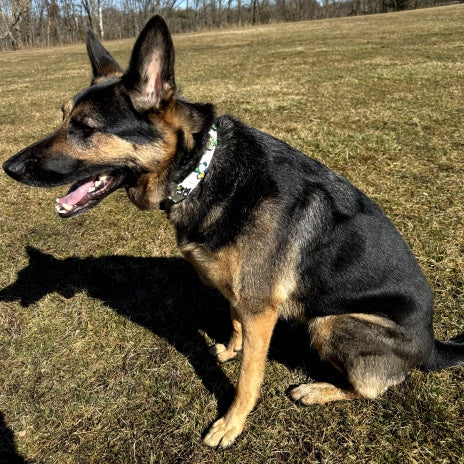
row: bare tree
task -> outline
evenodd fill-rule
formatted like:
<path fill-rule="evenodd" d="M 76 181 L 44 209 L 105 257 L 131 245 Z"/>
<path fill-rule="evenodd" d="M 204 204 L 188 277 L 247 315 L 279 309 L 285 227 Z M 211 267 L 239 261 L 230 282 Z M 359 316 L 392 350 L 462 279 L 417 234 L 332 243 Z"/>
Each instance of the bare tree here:
<path fill-rule="evenodd" d="M 30 7 L 30 0 L 1 0 L 0 5 L 1 27 L 0 38 L 3 39 L 7 38 L 10 42 L 11 48 L 16 49 L 20 48 L 22 45 L 22 38 L 20 32 L 20 23 L 27 13 Z"/>
<path fill-rule="evenodd" d="M 85 35 L 85 30 L 89 28 L 97 32 L 101 39 L 133 37 L 139 33 L 146 22 L 152 14 L 162 14 L 170 25 L 173 31 L 180 32 L 205 28 L 221 27 L 231 24 L 241 25 L 285 21 L 296 21 L 306 19 L 378 13 L 450 3 L 457 0 L 250 0 L 245 2 L 241 0 L 0 0 L 0 49 L 16 49 L 28 46 L 39 46 L 82 41 Z"/>

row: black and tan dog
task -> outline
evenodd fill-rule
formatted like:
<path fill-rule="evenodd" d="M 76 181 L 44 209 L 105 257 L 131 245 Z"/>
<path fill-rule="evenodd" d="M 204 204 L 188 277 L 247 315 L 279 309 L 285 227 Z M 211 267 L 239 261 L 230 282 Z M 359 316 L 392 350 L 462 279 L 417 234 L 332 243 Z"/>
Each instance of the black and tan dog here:
<path fill-rule="evenodd" d="M 74 182 L 68 194 L 58 200 L 57 211 L 61 217 L 71 217 L 88 210 L 117 188 L 125 188 L 130 200 L 141 209 L 163 208 L 176 228 L 179 248 L 205 281 L 219 289 L 230 302 L 233 331 L 228 345 L 215 345 L 211 350 L 220 362 L 228 361 L 242 351 L 241 368 L 235 398 L 227 413 L 212 425 L 204 440 L 210 446 L 228 447 L 242 431 L 246 418 L 256 403 L 271 335 L 278 317 L 299 319 L 308 325 L 312 343 L 322 357 L 345 375 L 351 387 L 345 389 L 326 383 L 303 384 L 289 391 L 292 398 L 306 405 L 346 399 L 375 398 L 404 379 L 407 372 L 417 366 L 431 370 L 464 363 L 463 345 L 434 340 L 432 325 L 432 293 L 411 251 L 379 207 L 342 177 L 277 139 L 249 127 L 228 116 L 216 117 L 212 104 L 193 104 L 176 95 L 173 43 L 165 22 L 158 16 L 151 19 L 135 43 L 127 72 L 123 70 L 93 35 L 89 35 L 87 46 L 94 75 L 91 85 L 63 106 L 63 123 L 57 131 L 6 161 L 3 167 L 12 178 L 33 186 L 53 186 Z"/>

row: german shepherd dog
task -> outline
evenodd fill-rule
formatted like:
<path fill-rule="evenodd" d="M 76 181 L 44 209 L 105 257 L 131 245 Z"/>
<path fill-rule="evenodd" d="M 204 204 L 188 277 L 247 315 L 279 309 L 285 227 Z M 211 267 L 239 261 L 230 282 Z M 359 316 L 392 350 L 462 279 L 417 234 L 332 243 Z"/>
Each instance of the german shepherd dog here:
<path fill-rule="evenodd" d="M 407 373 L 415 367 L 433 370 L 464 363 L 464 345 L 434 340 L 432 324 L 433 295 L 410 249 L 378 205 L 339 175 L 281 141 L 245 125 L 230 116 L 216 117 L 213 105 L 188 102 L 176 93 L 173 44 L 167 25 L 159 15 L 149 21 L 135 43 L 128 68 L 125 72 L 91 32 L 86 43 L 94 76 L 90 86 L 63 105 L 63 124 L 52 134 L 19 152 L 2 165 L 11 178 L 32 186 L 48 187 L 73 183 L 68 193 L 57 201 L 57 213 L 65 219 L 88 211 L 117 188 L 125 188 L 129 199 L 141 209 L 163 208 L 175 227 L 179 249 L 205 282 L 215 287 L 229 300 L 233 331 L 227 345 L 215 344 L 210 350 L 220 363 L 232 360 L 242 351 L 240 373 L 233 402 L 225 415 L 212 425 L 203 440 L 208 446 L 224 448 L 232 444 L 243 429 L 246 418 L 256 404 L 271 336 L 278 317 L 301 320 L 308 328 L 312 344 L 322 359 L 336 367 L 347 379 L 346 388 L 320 382 L 299 385 L 288 392 L 292 399 L 306 405 L 358 398 L 375 398 L 404 380 Z"/>

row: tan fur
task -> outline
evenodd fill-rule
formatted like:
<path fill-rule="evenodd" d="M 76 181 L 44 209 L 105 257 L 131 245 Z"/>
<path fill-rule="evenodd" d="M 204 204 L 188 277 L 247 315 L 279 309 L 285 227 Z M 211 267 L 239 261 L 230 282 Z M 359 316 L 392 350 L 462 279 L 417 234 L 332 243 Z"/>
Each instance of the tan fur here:
<path fill-rule="evenodd" d="M 100 123 L 91 116 L 93 110 L 85 101 L 74 107 L 73 99 L 65 103 L 62 108 L 64 121 L 61 127 L 55 134 L 54 142 L 49 148 L 51 157 L 55 153 L 70 153 L 74 158 L 89 161 L 95 164 L 101 162 L 105 164 L 123 162 L 130 168 L 131 162 L 147 170 L 146 174 L 140 176 L 136 185 L 127 190 L 129 199 L 141 209 L 158 209 L 160 202 L 165 198 L 164 183 L 167 170 L 175 155 L 178 142 L 178 131 L 183 130 L 186 145 L 193 145 L 192 128 L 181 108 L 173 97 L 168 105 L 162 110 L 153 110 L 149 117 L 161 133 L 161 139 L 156 143 L 148 145 L 138 145 L 118 137 L 101 132 L 97 132 L 89 138 L 89 143 L 81 146 L 76 144 L 66 136 L 66 131 L 72 118 L 79 119 L 91 127 L 98 127 Z"/>
<path fill-rule="evenodd" d="M 405 380 L 405 376 L 402 376 L 395 379 L 390 379 L 386 380 L 382 374 L 367 376 L 363 373 L 359 372 L 358 376 L 356 370 L 349 378 L 350 382 L 362 398 L 371 399 L 375 399 L 385 393 L 387 389 L 400 383 Z"/>
<path fill-rule="evenodd" d="M 383 357 L 381 352 L 375 350 L 382 344 L 387 347 L 396 341 L 392 335 L 385 335 L 387 329 L 397 337 L 402 337 L 402 332 L 394 322 L 376 315 L 354 313 L 335 316 L 327 316 L 314 319 L 310 325 L 311 343 L 318 352 L 322 359 L 329 362 L 344 374 L 360 397 L 373 399 L 384 393 L 389 387 L 401 383 L 404 379 L 404 367 L 399 359 Z M 372 332 L 366 332 L 366 346 L 365 353 L 361 354 L 357 346 L 353 352 L 344 341 L 344 352 L 340 358 L 338 337 L 341 331 L 345 332 L 343 337 L 349 337 L 353 330 L 358 330 L 361 334 L 365 323 L 371 325 Z M 375 338 L 367 338 L 373 337 L 372 333 L 376 334 Z M 407 338 L 403 342 L 407 344 Z M 372 355 L 368 351 L 372 349 Z"/>
<path fill-rule="evenodd" d="M 254 216 L 245 234 L 238 237 L 235 243 L 214 251 L 208 250 L 201 245 L 189 243 L 179 245 L 183 254 L 204 280 L 218 289 L 231 302 L 232 333 L 228 345 L 217 344 L 210 351 L 221 363 L 234 358 L 243 345 L 241 369 L 234 402 L 225 416 L 215 423 L 205 438 L 205 443 L 211 446 L 228 446 L 241 431 L 246 417 L 254 406 L 258 397 L 264 369 L 264 364 L 272 332 L 279 314 L 283 313 L 290 317 L 298 316 L 293 311 L 299 306 L 291 302 L 291 296 L 297 285 L 295 277 L 297 259 L 295 250 L 290 250 L 287 257 L 279 268 L 270 267 L 275 253 L 274 237 L 278 226 L 275 219 L 275 206 L 266 203 L 261 206 Z M 209 220 L 215 220 L 216 212 Z"/>
<path fill-rule="evenodd" d="M 163 182 L 156 173 L 148 173 L 139 177 L 135 186 L 126 189 L 128 197 L 132 203 L 142 210 L 146 210 L 159 208 L 160 203 L 164 198 L 162 190 L 163 190 Z"/>
<path fill-rule="evenodd" d="M 175 135 L 179 130 L 183 131 L 185 144 L 188 149 L 192 149 L 194 145 L 193 133 L 194 133 L 196 129 L 188 114 L 185 114 L 185 108 L 173 97 L 169 104 L 166 108 L 163 108 L 162 116 L 161 120 L 159 117 L 160 113 L 156 112 L 151 116 L 152 121 L 160 126 L 165 128 L 165 132 L 170 132 Z M 173 148 L 176 148 L 174 144 Z"/>
<path fill-rule="evenodd" d="M 73 99 L 71 99 L 67 101 L 62 105 L 63 120 L 67 119 L 69 116 L 74 106 Z"/>
<path fill-rule="evenodd" d="M 262 381 L 265 361 L 273 329 L 278 317 L 276 308 L 265 308 L 257 315 L 242 315 L 243 337 L 243 355 L 239 378 L 234 399 L 231 406 L 225 415 L 213 424 L 204 439 L 204 443 L 213 447 L 219 446 L 228 447 L 242 431 L 246 418 L 255 405 L 259 394 L 259 389 Z"/>
<path fill-rule="evenodd" d="M 184 141 L 189 148 L 193 147 L 193 137 L 192 130 L 188 123 L 184 118 L 180 109 L 173 97 L 169 105 L 161 111 L 152 111 L 149 116 L 152 122 L 162 134 L 161 140 L 157 144 L 153 144 L 148 147 L 133 146 L 126 149 L 125 153 L 132 153 L 132 155 L 141 165 L 146 167 L 150 172 L 140 177 L 136 186 L 128 189 L 128 195 L 131 201 L 137 206 L 142 209 L 158 209 L 160 203 L 164 197 L 164 182 L 168 167 L 171 164 L 177 149 L 179 130 L 184 134 Z M 126 151 L 132 148 L 132 151 Z"/>
<path fill-rule="evenodd" d="M 179 244 L 181 251 L 185 257 L 193 266 L 206 282 L 219 289 L 224 296 L 235 306 L 253 301 L 280 309 L 287 302 L 296 288 L 296 257 L 291 255 L 278 269 L 270 268 L 265 278 L 256 272 L 257 268 L 261 274 L 266 268 L 266 264 L 271 263 L 274 252 L 273 239 L 277 227 L 273 213 L 266 203 L 259 208 L 249 229 L 245 235 L 239 237 L 235 243 L 213 252 L 208 250 L 202 246 L 195 243 Z M 289 317 L 299 317 L 290 311 Z M 214 220 L 217 212 L 209 220 Z"/>
<path fill-rule="evenodd" d="M 237 247 L 233 246 L 225 247 L 216 252 L 211 252 L 200 245 L 190 243 L 181 247 L 181 251 L 185 257 L 192 265 L 205 282 L 215 287 L 234 305 L 237 303 L 240 296 L 240 292 L 238 288 L 238 284 L 240 268 L 240 259 Z"/>
<path fill-rule="evenodd" d="M 329 345 L 331 339 L 333 327 L 334 320 L 336 316 L 329 316 L 317 318 L 311 321 L 309 328 L 311 336 L 311 343 L 313 347 L 317 350 L 321 358 L 328 361 L 330 356 Z"/>
<path fill-rule="evenodd" d="M 243 336 L 242 325 L 236 309 L 231 305 L 230 311 L 232 326 L 232 330 L 229 342 L 226 346 L 222 344 L 217 344 L 213 345 L 210 349 L 210 354 L 216 357 L 218 361 L 223 363 L 235 358 L 242 349 L 243 343 Z"/>
<path fill-rule="evenodd" d="M 331 384 L 323 382 L 316 382 L 314 383 L 302 384 L 294 388 L 290 392 L 290 396 L 293 400 L 305 405 L 320 404 L 336 401 L 357 399 L 362 396 L 356 391 L 339 388 Z"/>
<path fill-rule="evenodd" d="M 288 267 L 286 266 L 282 266 L 282 270 L 275 280 L 272 291 L 272 301 L 278 302 L 282 303 L 286 301 L 292 293 L 296 290 L 297 284 L 295 277 L 295 268 L 289 260 L 287 260 Z M 292 314 L 290 315 L 294 317 L 296 315 Z"/>
<path fill-rule="evenodd" d="M 279 316 L 285 319 L 297 319 L 301 321 L 305 320 L 303 305 L 292 298 L 298 288 L 297 271 L 299 251 L 297 242 L 290 242 L 290 248 L 286 253 L 286 257 L 283 264 L 281 265 L 278 273 L 275 277 L 272 293 L 272 299 L 276 302 L 280 302 L 279 307 Z"/>
<path fill-rule="evenodd" d="M 162 140 L 155 144 L 151 144 L 147 146 L 138 145 L 113 135 L 98 132 L 91 138 L 91 145 L 88 150 L 82 150 L 80 154 L 81 158 L 95 161 L 110 161 L 127 160 L 127 164 L 130 166 L 132 158 L 140 166 L 162 176 L 165 174 L 166 169 L 173 157 L 173 153 L 167 153 L 167 143 Z"/>
<path fill-rule="evenodd" d="M 357 313 L 352 314 L 348 315 L 353 318 L 371 323 L 385 328 L 393 329 L 398 328 L 397 324 L 390 320 L 383 317 L 370 314 Z"/>

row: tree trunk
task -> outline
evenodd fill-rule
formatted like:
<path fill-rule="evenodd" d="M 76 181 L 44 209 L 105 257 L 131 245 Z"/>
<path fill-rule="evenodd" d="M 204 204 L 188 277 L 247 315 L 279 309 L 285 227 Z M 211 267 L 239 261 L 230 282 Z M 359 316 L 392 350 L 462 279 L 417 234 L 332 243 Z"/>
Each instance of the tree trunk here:
<path fill-rule="evenodd" d="M 98 15 L 99 33 L 100 39 L 103 40 L 104 38 L 103 18 L 102 1 L 103 0 L 97 0 L 98 11 Z"/>

